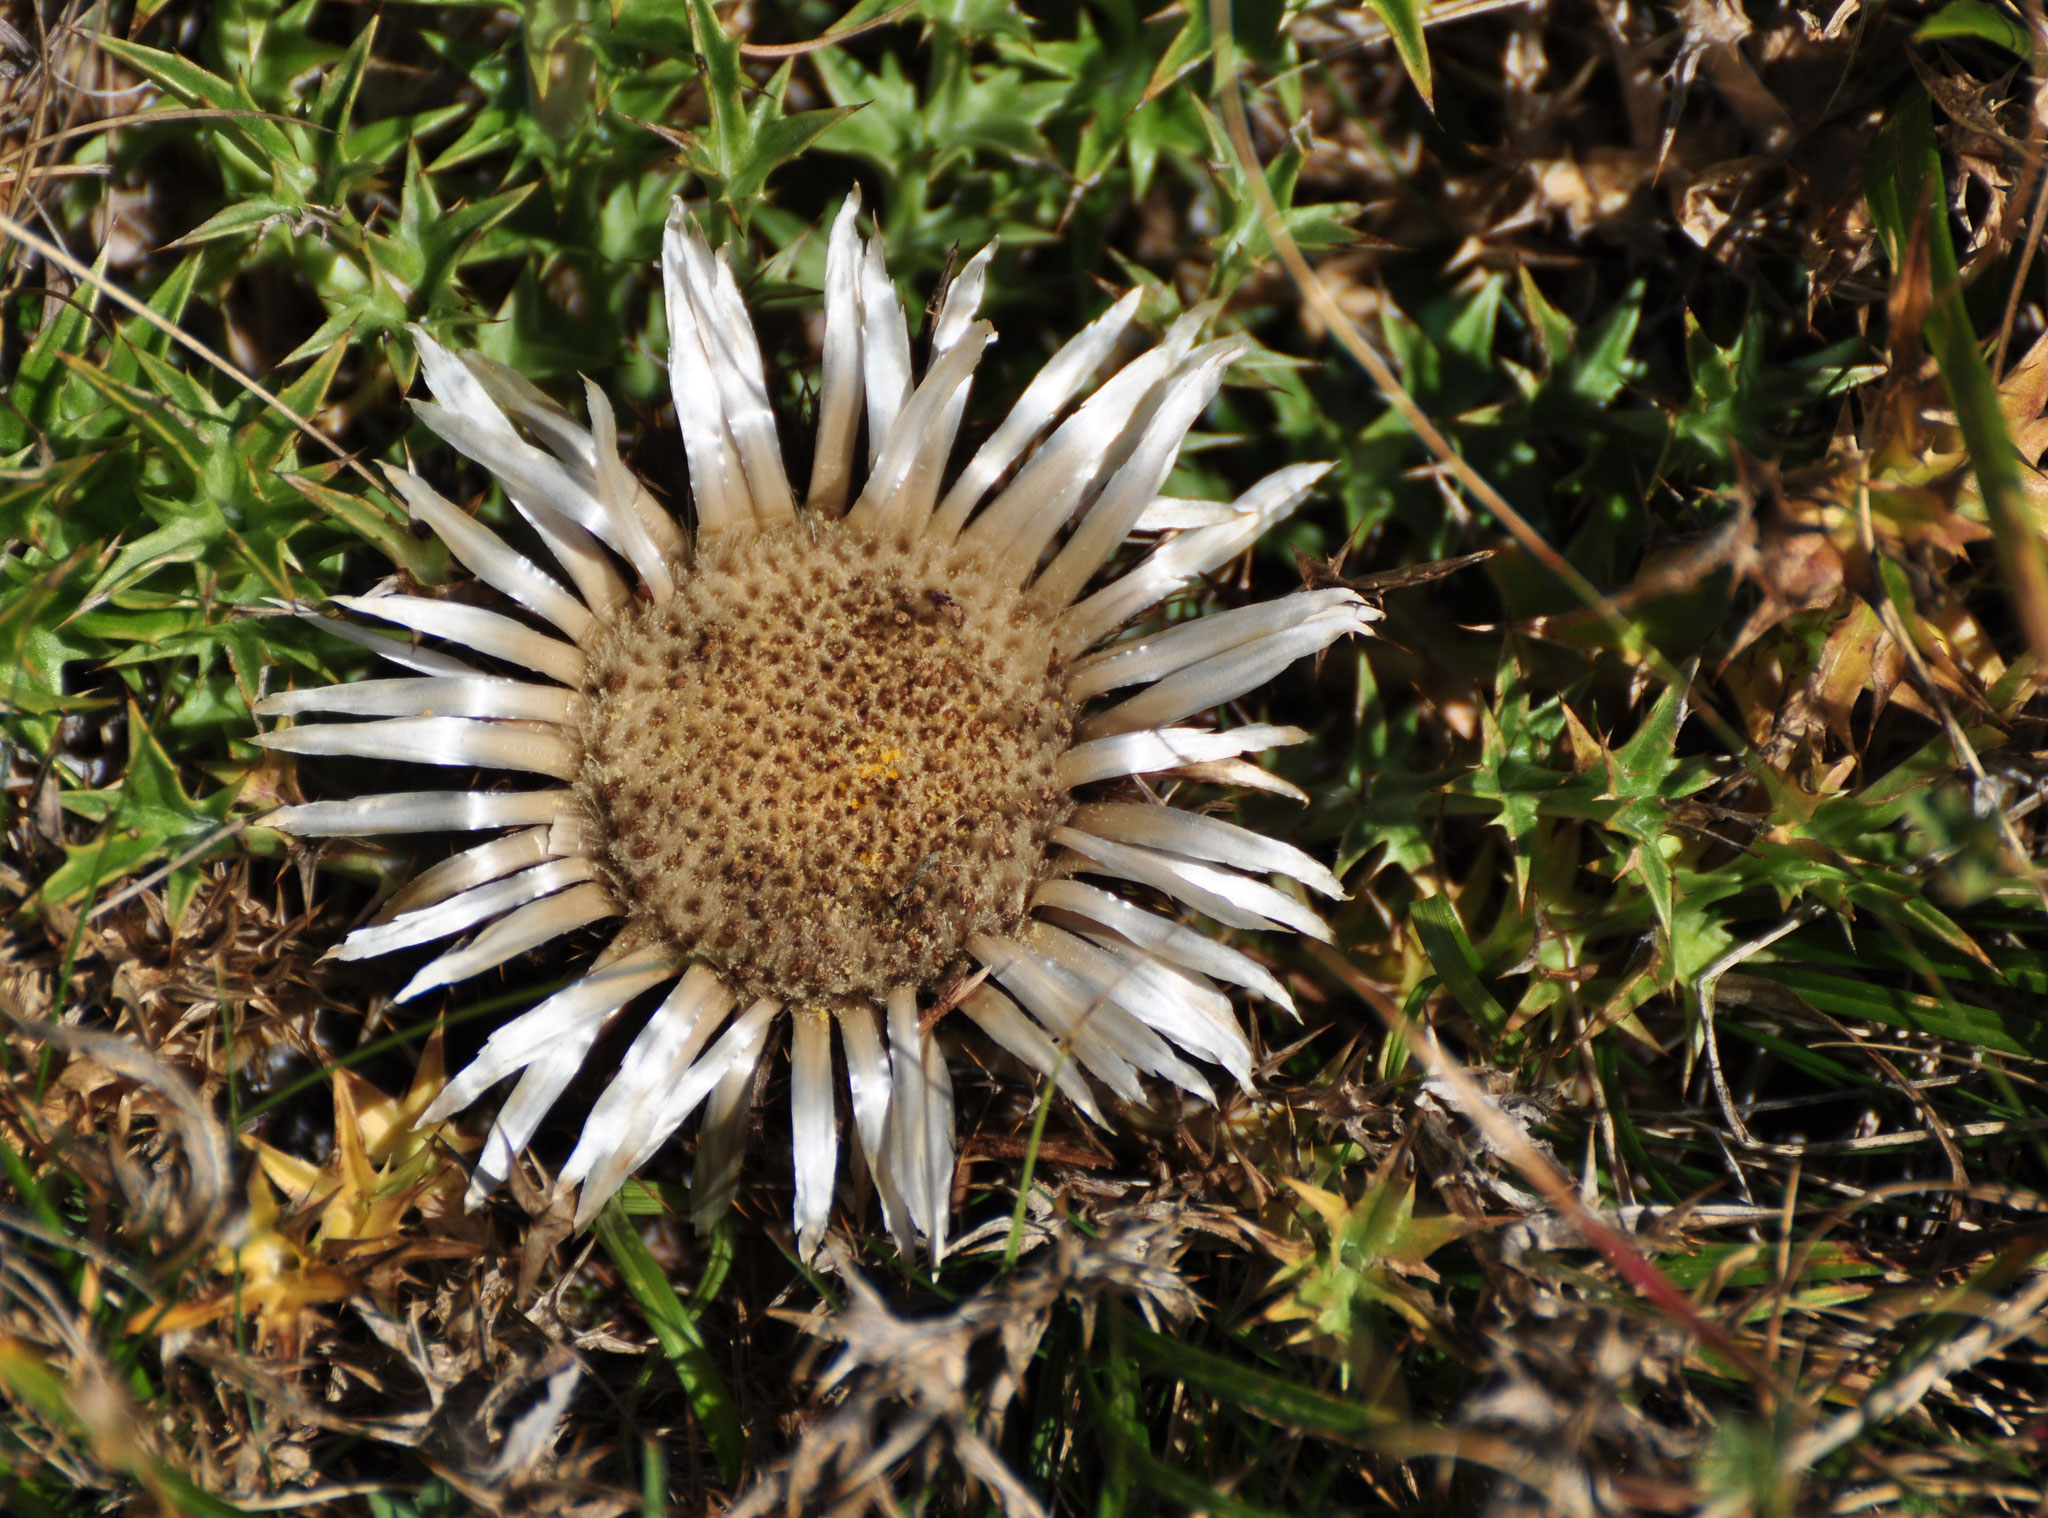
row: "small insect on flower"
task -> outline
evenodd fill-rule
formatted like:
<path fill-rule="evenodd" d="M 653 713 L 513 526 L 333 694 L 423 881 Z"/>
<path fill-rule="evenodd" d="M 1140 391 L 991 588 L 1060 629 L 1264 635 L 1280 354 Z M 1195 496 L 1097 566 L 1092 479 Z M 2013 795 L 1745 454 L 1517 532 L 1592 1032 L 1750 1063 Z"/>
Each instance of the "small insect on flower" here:
<path fill-rule="evenodd" d="M 582 1225 L 701 1106 L 691 1205 L 700 1227 L 717 1218 L 735 1190 L 758 1067 L 788 1016 L 797 1241 L 809 1259 L 829 1225 L 840 1143 L 833 1079 L 835 1029 L 854 1131 L 895 1238 L 943 1253 L 954 1165 L 951 1079 L 925 1014 L 945 1000 L 1101 1124 L 1095 1085 L 1138 1103 L 1149 1075 L 1210 1099 L 1207 1063 L 1248 1084 L 1252 1050 L 1220 981 L 1292 1008 L 1279 982 L 1246 954 L 1116 893 L 1119 880 L 1159 892 L 1220 925 L 1329 935 L 1319 915 L 1259 877 L 1276 874 L 1341 899 L 1331 871 L 1291 845 L 1157 801 L 1139 775 L 1300 793 L 1244 757 L 1307 736 L 1293 727 L 1191 723 L 1375 618 L 1351 590 L 1317 589 L 1107 642 L 1140 615 L 1242 552 L 1301 502 L 1328 465 L 1283 468 L 1229 504 L 1164 500 L 1158 492 L 1242 343 L 1200 340 L 1201 311 L 1087 393 L 1135 318 L 1135 290 L 1061 348 L 943 494 L 944 472 L 991 325 L 976 319 L 993 248 L 969 261 L 940 301 L 923 378 L 913 382 L 906 313 L 850 196 L 829 236 L 816 462 L 801 506 L 786 474 L 756 338 L 729 265 L 678 207 L 662 250 L 673 392 L 688 459 L 695 530 L 686 533 L 621 464 L 610 403 L 587 386 L 588 428 L 506 368 L 414 333 L 434 400 L 412 403 L 426 425 L 493 474 L 568 581 L 530 561 L 410 472 L 390 476 L 412 511 L 508 609 L 396 593 L 337 598 L 338 605 L 434 641 L 396 640 L 337 622 L 410 675 L 270 696 L 259 713 L 377 719 L 292 726 L 258 739 L 276 750 L 511 771 L 552 783 L 522 789 L 409 791 L 283 807 L 269 823 L 301 838 L 471 831 L 497 835 L 421 873 L 339 948 L 351 960 L 472 935 L 416 973 L 400 1000 L 476 976 L 588 924 L 616 920 L 617 933 L 580 979 L 497 1029 L 421 1120 L 439 1122 L 516 1074 L 473 1172 L 472 1206 L 503 1180 L 612 1017 L 672 981 L 591 1112 L 560 1176 Z M 1118 578 L 1090 588 L 1128 535 L 1177 528 Z"/>

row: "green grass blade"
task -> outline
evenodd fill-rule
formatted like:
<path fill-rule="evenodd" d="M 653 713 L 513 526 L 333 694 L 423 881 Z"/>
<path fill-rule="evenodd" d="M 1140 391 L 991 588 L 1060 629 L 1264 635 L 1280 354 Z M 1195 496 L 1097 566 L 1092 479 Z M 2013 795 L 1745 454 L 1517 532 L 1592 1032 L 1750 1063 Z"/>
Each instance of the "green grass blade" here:
<path fill-rule="evenodd" d="M 1389 1421 L 1387 1416 L 1372 1406 L 1328 1395 L 1273 1374 L 1151 1331 L 1132 1321 L 1123 1326 L 1132 1354 L 1152 1369 L 1173 1376 L 1275 1424 L 1349 1441 L 1362 1441 Z"/>
<path fill-rule="evenodd" d="M 1417 900 L 1409 915 L 1432 967 L 1453 997 L 1489 1036 L 1497 1036 L 1507 1023 L 1509 1015 L 1478 977 L 1479 958 L 1448 897 L 1437 895 Z"/>
<path fill-rule="evenodd" d="M 1914 35 L 1918 41 L 1935 41 L 1971 38 L 1987 42 L 2023 59 L 2032 60 L 2033 47 L 2024 25 L 2010 13 L 1982 0 L 1952 0 L 1949 4 L 1923 22 Z"/>
<path fill-rule="evenodd" d="M 745 1436 L 738 1409 L 714 1362 L 692 1313 L 679 1297 L 614 1198 L 601 1210 L 595 1226 L 599 1239 L 671 1362 L 726 1483 L 737 1482 L 744 1460 Z"/>
<path fill-rule="evenodd" d="M 2048 554 L 2022 481 L 2020 459 L 2009 434 L 1997 389 L 1973 330 L 1962 292 L 1958 264 L 1946 217 L 1941 162 L 1927 95 L 1916 88 L 1876 135 L 1865 190 L 1897 282 L 1909 288 L 1923 279 L 1928 284 L 1924 336 L 1951 398 L 1992 525 L 2011 598 L 2036 657 L 2048 661 Z"/>
<path fill-rule="evenodd" d="M 1367 0 L 1368 5 L 1386 26 L 1403 64 L 1426 105 L 1434 112 L 1433 81 L 1422 21 L 1424 9 L 1416 0 Z"/>

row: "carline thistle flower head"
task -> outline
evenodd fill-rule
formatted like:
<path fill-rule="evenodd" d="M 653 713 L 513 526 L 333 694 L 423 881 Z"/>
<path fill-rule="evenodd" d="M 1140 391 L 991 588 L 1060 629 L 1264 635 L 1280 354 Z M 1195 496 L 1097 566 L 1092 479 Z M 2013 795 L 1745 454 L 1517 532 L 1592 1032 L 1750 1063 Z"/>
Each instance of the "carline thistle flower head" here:
<path fill-rule="evenodd" d="M 516 1075 L 473 1172 L 472 1206 L 499 1184 L 612 1019 L 645 994 L 668 987 L 590 1113 L 557 1184 L 576 1191 L 579 1226 L 701 1106 L 691 1205 L 700 1226 L 718 1217 L 735 1190 L 758 1068 L 788 1016 L 797 1241 L 807 1259 L 824 1238 L 839 1164 L 834 1031 L 854 1129 L 893 1236 L 943 1252 L 954 1163 L 951 1080 L 928 1014 L 951 1006 L 1103 1124 L 1094 1082 L 1135 1103 L 1151 1075 L 1211 1100 L 1207 1064 L 1249 1084 L 1253 1053 L 1220 981 L 1293 1009 L 1277 980 L 1247 955 L 1117 892 L 1135 884 L 1229 927 L 1329 934 L 1320 917 L 1265 876 L 1341 898 L 1335 876 L 1296 847 L 1160 801 L 1139 776 L 1300 794 L 1244 757 L 1306 737 L 1296 728 L 1194 721 L 1374 619 L 1355 593 L 1318 589 L 1108 642 L 1126 624 L 1239 554 L 1300 503 L 1328 465 L 1282 468 L 1227 505 L 1159 497 L 1181 446 L 1242 344 L 1198 339 L 1208 312 L 1186 315 L 1150 350 L 1093 384 L 1135 317 L 1135 290 L 1059 349 L 950 486 L 941 490 L 976 364 L 994 335 L 977 316 L 992 248 L 968 262 L 939 302 L 922 379 L 913 379 L 906 313 L 851 196 L 829 235 L 815 465 L 801 506 L 786 474 L 756 337 L 732 273 L 678 205 L 662 248 L 671 379 L 697 520 L 687 533 L 622 466 L 610 403 L 589 385 L 587 428 L 512 371 L 414 332 L 434 401 L 413 403 L 424 424 L 493 474 L 558 566 L 566 585 L 408 472 L 390 471 L 397 492 L 507 610 L 392 592 L 336 600 L 431 643 L 330 623 L 410 674 L 269 696 L 259 714 L 373 719 L 299 724 L 258 738 L 270 748 L 537 776 L 526 788 L 409 791 L 283 807 L 269 822 L 298 837 L 470 832 L 495 835 L 417 875 L 337 951 L 353 960 L 461 938 L 410 979 L 401 1000 L 481 974 L 566 933 L 610 921 L 617 932 L 581 978 L 500 1027 L 421 1119 L 437 1123 Z M 1093 583 L 1134 530 L 1167 535 L 1120 577 Z"/>

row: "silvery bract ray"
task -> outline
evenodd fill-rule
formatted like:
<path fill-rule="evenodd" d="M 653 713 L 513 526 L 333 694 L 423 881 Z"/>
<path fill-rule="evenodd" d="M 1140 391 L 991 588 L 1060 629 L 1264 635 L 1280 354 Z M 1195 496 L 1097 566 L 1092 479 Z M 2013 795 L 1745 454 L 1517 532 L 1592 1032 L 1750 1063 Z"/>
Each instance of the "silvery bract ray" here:
<path fill-rule="evenodd" d="M 295 754 L 355 756 L 527 776 L 502 790 L 414 790 L 284 807 L 269 822 L 302 838 L 467 831 L 494 835 L 418 875 L 337 950 L 350 959 L 454 941 L 405 985 L 400 1000 L 479 975 L 575 929 L 615 922 L 615 936 L 580 979 L 498 1028 L 422 1119 L 439 1122 L 513 1077 L 473 1176 L 473 1204 L 499 1184 L 612 1019 L 643 994 L 668 988 L 590 1113 L 557 1184 L 576 1191 L 580 1225 L 702 1107 L 691 1199 L 700 1226 L 717 1217 L 736 1187 L 759 1064 L 788 1016 L 796 1229 L 806 1259 L 824 1238 L 839 1168 L 834 1036 L 857 1141 L 896 1239 L 943 1253 L 954 1163 L 951 1081 L 929 1015 L 981 971 L 956 1011 L 1103 1123 L 1096 1084 L 1134 1102 L 1154 1076 L 1208 1099 L 1213 1068 L 1248 1084 L 1253 1052 L 1222 982 L 1289 1006 L 1277 980 L 1243 953 L 1117 892 L 1136 884 L 1225 927 L 1328 934 L 1320 917 L 1268 876 L 1340 898 L 1332 873 L 1296 847 L 1160 801 L 1138 777 L 1293 791 L 1245 756 L 1306 737 L 1290 726 L 1206 726 L 1201 718 L 1375 618 L 1347 589 L 1310 591 L 1108 642 L 1132 620 L 1235 557 L 1298 505 L 1328 466 L 1283 468 L 1230 504 L 1165 500 L 1158 492 L 1241 345 L 1201 341 L 1202 311 L 1097 385 L 1137 312 L 1134 291 L 1062 347 L 948 488 L 943 476 L 991 326 L 976 319 L 991 252 L 969 261 L 939 303 L 922 378 L 913 377 L 905 310 L 851 198 L 830 232 L 815 464 L 801 505 L 786 471 L 756 337 L 729 266 L 678 207 L 662 255 L 674 399 L 688 457 L 695 530 L 687 534 L 621 464 L 611 406 L 590 386 L 586 427 L 513 372 L 415 333 L 433 400 L 413 403 L 426 425 L 493 474 L 557 565 L 539 566 L 410 473 L 391 472 L 396 491 L 506 610 L 398 593 L 337 598 L 343 609 L 417 634 L 401 641 L 347 626 L 405 674 L 268 697 L 261 715 L 369 720 L 301 722 L 258 741 Z M 1153 551 L 1104 584 L 1094 582 L 1132 533 L 1164 533 Z"/>

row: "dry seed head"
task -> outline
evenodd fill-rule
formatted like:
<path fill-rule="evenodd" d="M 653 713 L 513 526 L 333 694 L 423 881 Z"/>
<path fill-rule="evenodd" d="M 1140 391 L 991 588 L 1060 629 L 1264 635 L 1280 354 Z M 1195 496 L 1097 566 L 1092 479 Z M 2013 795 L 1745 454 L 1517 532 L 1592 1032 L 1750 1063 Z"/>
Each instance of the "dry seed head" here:
<path fill-rule="evenodd" d="M 890 541 L 842 523 L 702 543 L 671 598 L 626 614 L 591 647 L 579 790 L 611 890 L 642 929 L 716 966 L 747 991 L 804 1006 L 883 998 L 892 985 L 926 986 L 961 961 L 971 934 L 1014 932 L 1043 869 L 1048 836 L 1070 810 L 1054 768 L 1073 731 L 1047 623 L 973 551 L 927 541 Z"/>

